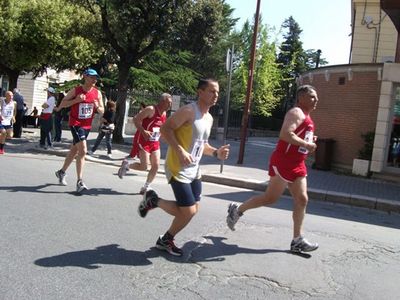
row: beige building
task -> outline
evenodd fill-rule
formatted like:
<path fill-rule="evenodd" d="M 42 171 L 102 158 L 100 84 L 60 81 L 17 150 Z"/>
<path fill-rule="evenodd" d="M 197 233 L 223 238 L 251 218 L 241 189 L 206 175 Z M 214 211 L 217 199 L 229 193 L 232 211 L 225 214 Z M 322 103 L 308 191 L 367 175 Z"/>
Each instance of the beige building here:
<path fill-rule="evenodd" d="M 387 13 L 381 9 L 381 0 L 352 0 L 351 13 L 352 21 L 352 38 L 350 58 L 352 64 L 361 63 L 375 63 L 394 62 L 395 58 L 397 39 L 397 31 L 392 21 Z"/>
<path fill-rule="evenodd" d="M 351 169 L 359 174 L 371 174 L 375 177 L 387 177 L 400 181 L 400 43 L 399 39 L 400 23 L 400 0 L 352 0 L 352 39 L 349 64 L 323 67 L 312 70 L 301 75 L 298 83 L 309 83 L 316 87 L 320 96 L 320 102 L 317 110 L 312 114 L 317 126 L 317 135 L 322 139 L 334 141 L 332 160 L 333 167 Z M 360 150 L 365 150 L 363 136 L 372 134 L 372 154 L 369 159 L 361 161 L 367 169 L 361 172 L 361 166 L 356 166 L 360 160 Z"/>
<path fill-rule="evenodd" d="M 46 89 L 53 83 L 61 83 L 79 78 L 80 76 L 76 73 L 72 71 L 65 71 L 58 73 L 55 70 L 49 69 L 43 75 L 33 79 L 31 73 L 24 75 L 20 75 L 18 79 L 17 86 L 24 98 L 24 100 L 28 107 L 30 112 L 35 106 L 39 110 L 39 114 L 41 110 L 41 105 L 45 102 L 47 95 Z M 0 77 L 0 85 L 2 88 L 2 95 L 9 89 L 8 78 L 4 75 Z"/>

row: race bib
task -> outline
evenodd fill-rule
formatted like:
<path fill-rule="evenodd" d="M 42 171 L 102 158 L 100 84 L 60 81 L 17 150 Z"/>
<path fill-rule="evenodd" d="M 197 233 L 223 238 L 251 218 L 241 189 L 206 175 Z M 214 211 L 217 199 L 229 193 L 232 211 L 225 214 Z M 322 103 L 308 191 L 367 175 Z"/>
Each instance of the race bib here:
<path fill-rule="evenodd" d="M 5 117 L 12 117 L 13 115 L 13 109 L 12 107 L 9 107 L 5 108 L 3 112 Z"/>
<path fill-rule="evenodd" d="M 91 118 L 93 114 L 94 104 L 92 103 L 80 103 L 79 106 L 79 113 L 78 118 L 81 119 L 89 119 Z"/>
<path fill-rule="evenodd" d="M 158 127 L 153 127 L 152 131 L 153 129 L 153 131 L 150 138 L 149 137 L 149 141 L 159 141 L 160 137 L 160 128 Z"/>
<path fill-rule="evenodd" d="M 192 150 L 191 154 L 193 161 L 193 163 L 197 163 L 201 158 L 203 153 L 204 148 L 205 140 L 203 140 L 197 139 L 194 144 Z"/>
<path fill-rule="evenodd" d="M 304 140 L 305 141 L 308 143 L 309 143 L 313 141 L 313 132 L 311 131 L 306 131 L 305 135 Z M 299 147 L 298 151 L 303 154 L 307 154 L 310 152 L 304 147 Z"/>

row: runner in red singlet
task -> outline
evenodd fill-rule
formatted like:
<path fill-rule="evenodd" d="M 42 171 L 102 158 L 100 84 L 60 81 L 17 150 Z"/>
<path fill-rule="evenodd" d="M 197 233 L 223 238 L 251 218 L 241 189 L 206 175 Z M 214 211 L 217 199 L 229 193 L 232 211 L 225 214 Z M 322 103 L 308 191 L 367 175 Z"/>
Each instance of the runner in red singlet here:
<path fill-rule="evenodd" d="M 270 159 L 269 171 L 270 179 L 267 189 L 263 194 L 252 197 L 239 206 L 237 203 L 231 203 L 228 208 L 227 225 L 231 230 L 235 230 L 235 224 L 245 211 L 274 203 L 280 198 L 286 187 L 288 187 L 294 200 L 293 217 L 293 239 L 290 246 L 291 252 L 308 252 L 318 249 L 318 244 L 308 242 L 302 235 L 302 227 L 308 200 L 307 187 L 307 170 L 304 162 L 308 154 L 314 152 L 316 149 L 314 134 L 314 124 L 310 116 L 311 111 L 315 109 L 318 101 L 318 97 L 315 88 L 309 85 L 303 85 L 298 88 L 297 93 L 297 105 L 288 111 L 286 115 L 281 129 L 277 146 Z"/>
<path fill-rule="evenodd" d="M 77 179 L 76 190 L 78 194 L 87 189 L 87 187 L 82 179 L 83 175 L 83 169 L 85 161 L 85 156 L 87 152 L 87 145 L 86 141 L 91 128 L 92 122 L 95 112 L 102 114 L 104 113 L 104 107 L 101 94 L 95 86 L 99 76 L 95 70 L 88 68 L 83 74 L 84 84 L 69 91 L 60 104 L 55 110 L 59 112 L 62 108 L 71 107 L 69 118 L 69 124 L 73 138 L 73 143 L 65 159 L 63 166 L 60 170 L 56 171 L 56 175 L 61 185 L 67 185 L 65 177 L 66 177 L 66 171 L 74 159 L 76 157 L 76 165 Z"/>
<path fill-rule="evenodd" d="M 144 185 L 140 190 L 140 194 L 144 194 L 149 188 L 157 173 L 160 162 L 160 127 L 166 122 L 166 112 L 170 109 L 172 102 L 172 96 L 164 92 L 160 97 L 158 104 L 153 106 L 148 106 L 142 109 L 134 118 L 134 123 L 137 129 L 133 139 L 133 145 L 129 157 L 124 159 L 118 172 L 118 176 L 122 179 L 126 172 L 130 168 L 143 171 L 146 171 L 150 162 L 151 167 L 148 173 L 147 179 Z M 132 163 L 130 160 L 137 156 L 140 158 L 140 163 L 136 162 Z"/>

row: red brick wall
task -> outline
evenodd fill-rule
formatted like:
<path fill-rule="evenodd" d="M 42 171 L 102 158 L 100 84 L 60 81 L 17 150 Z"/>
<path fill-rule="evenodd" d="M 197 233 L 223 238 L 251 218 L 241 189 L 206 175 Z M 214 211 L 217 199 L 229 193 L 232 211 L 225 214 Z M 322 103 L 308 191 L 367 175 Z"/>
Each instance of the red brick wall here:
<path fill-rule="evenodd" d="M 319 102 L 316 110 L 312 113 L 312 117 L 315 123 L 316 129 L 315 134 L 321 139 L 330 138 L 335 140 L 333 155 L 333 164 L 352 166 L 353 159 L 357 158 L 359 150 L 362 148 L 364 143 L 361 135 L 371 131 L 375 131 L 377 116 L 381 81 L 378 80 L 376 71 L 370 71 L 366 72 L 358 71 L 353 73 L 352 80 L 348 80 L 347 72 L 339 73 L 331 73 L 327 82 L 324 74 L 313 74 L 313 78 L 311 84 L 308 76 L 303 77 L 302 84 L 310 84 L 316 87 L 319 98 Z M 339 85 L 339 77 L 344 77 L 345 81 L 344 85 Z"/>

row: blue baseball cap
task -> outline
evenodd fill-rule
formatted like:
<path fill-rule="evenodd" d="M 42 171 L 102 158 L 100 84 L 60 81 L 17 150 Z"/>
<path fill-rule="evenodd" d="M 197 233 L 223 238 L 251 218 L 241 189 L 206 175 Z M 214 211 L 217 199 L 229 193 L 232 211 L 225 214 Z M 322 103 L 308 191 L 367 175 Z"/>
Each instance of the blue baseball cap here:
<path fill-rule="evenodd" d="M 85 70 L 83 74 L 83 75 L 94 76 L 99 77 L 99 76 L 96 70 L 92 69 L 93 68 L 89 68 Z"/>

